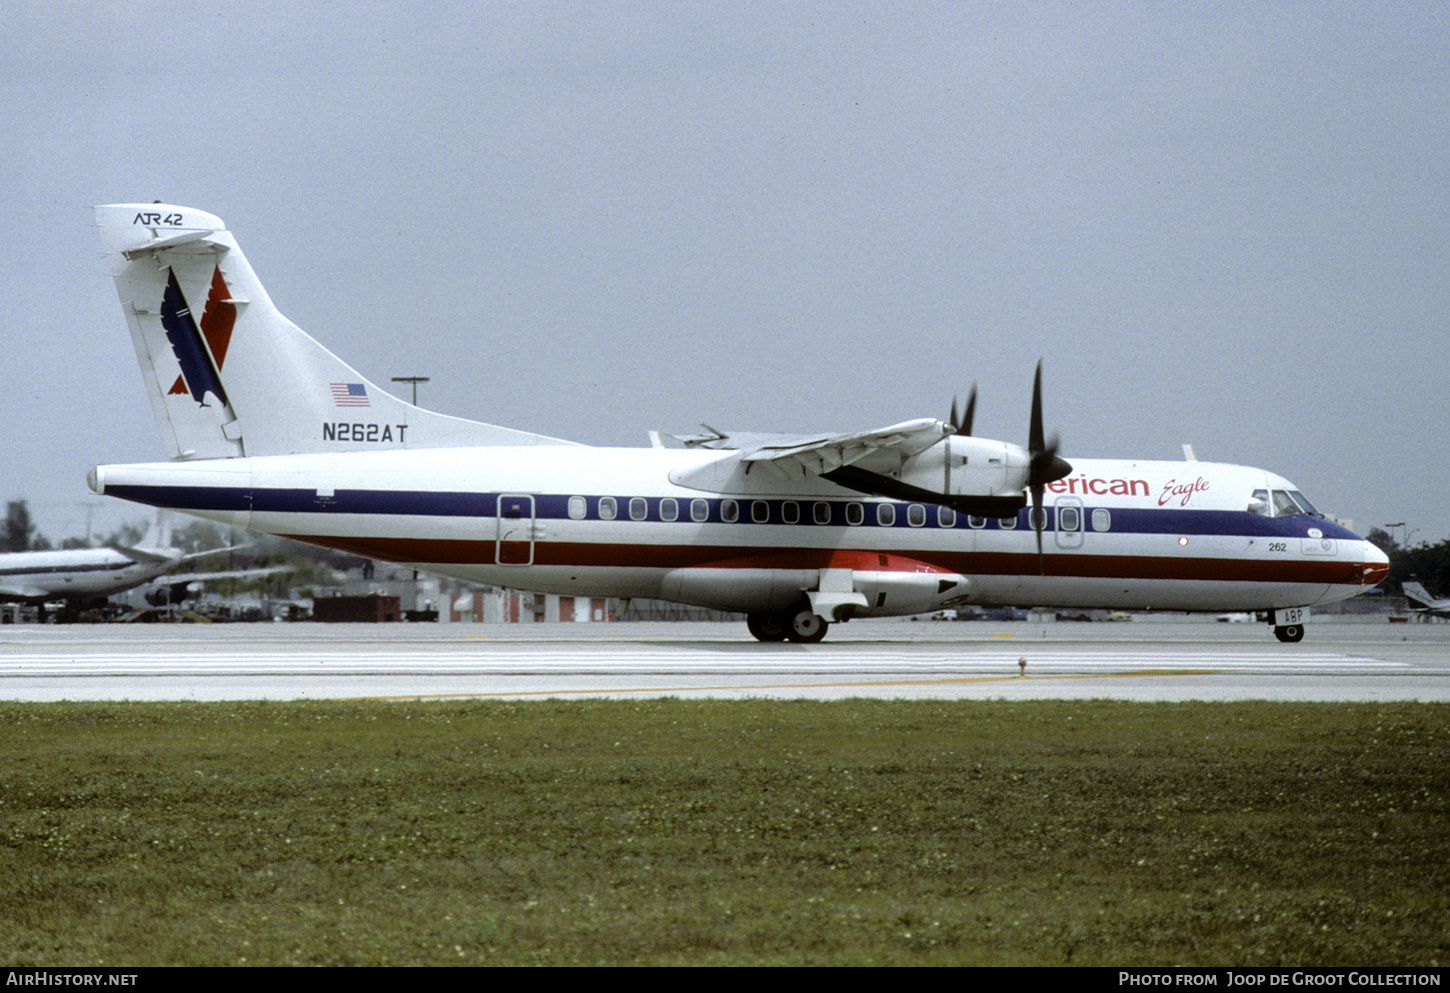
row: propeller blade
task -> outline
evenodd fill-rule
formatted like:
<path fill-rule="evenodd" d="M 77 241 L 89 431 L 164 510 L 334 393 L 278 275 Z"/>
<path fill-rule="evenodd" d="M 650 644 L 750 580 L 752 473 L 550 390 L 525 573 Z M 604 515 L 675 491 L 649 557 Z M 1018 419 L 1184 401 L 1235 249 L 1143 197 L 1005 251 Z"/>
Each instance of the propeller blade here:
<path fill-rule="evenodd" d="M 1045 565 L 1043 549 L 1043 529 L 1045 514 L 1043 508 L 1044 492 L 1042 486 L 1033 486 L 1032 491 L 1032 524 L 1036 532 L 1037 552 L 1039 567 L 1039 575 L 1045 575 Z"/>
<path fill-rule="evenodd" d="M 1042 364 L 1040 360 L 1035 372 L 1029 430 L 1029 457 L 1028 485 L 1032 496 L 1032 524 L 1036 532 L 1039 575 L 1045 575 L 1042 532 L 1045 524 L 1044 489 L 1047 484 L 1066 477 L 1073 471 L 1070 464 L 1058 456 L 1059 438 L 1055 433 L 1050 441 L 1045 441 L 1042 420 Z"/>
<path fill-rule="evenodd" d="M 1030 420 L 1028 449 L 1033 455 L 1047 448 L 1043 439 L 1041 383 L 1042 375 L 1042 364 L 1040 359 L 1035 372 Z"/>
<path fill-rule="evenodd" d="M 977 393 L 977 388 L 975 382 L 969 393 L 964 415 L 959 419 L 958 414 L 957 397 L 953 397 L 951 408 L 950 423 L 953 427 L 953 433 L 959 436 L 971 436 Z"/>

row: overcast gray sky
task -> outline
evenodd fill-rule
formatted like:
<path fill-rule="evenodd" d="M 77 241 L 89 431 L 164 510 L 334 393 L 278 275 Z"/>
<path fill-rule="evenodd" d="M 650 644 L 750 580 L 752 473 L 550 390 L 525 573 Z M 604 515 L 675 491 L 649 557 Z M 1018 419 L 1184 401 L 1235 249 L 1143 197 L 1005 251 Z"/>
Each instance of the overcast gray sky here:
<path fill-rule="evenodd" d="M 1046 423 L 1062 433 L 1064 456 L 1176 458 L 1190 441 L 1201 458 L 1261 466 L 1291 478 L 1323 509 L 1368 528 L 1402 520 L 1414 542 L 1447 538 L 1447 249 L 1450 233 L 1450 5 L 1435 3 L 500 3 L 10 1 L 0 37 L 3 356 L 0 499 L 24 498 L 51 539 L 83 533 L 92 506 L 98 531 L 145 515 L 138 507 L 91 497 L 83 481 L 90 464 L 164 458 L 90 212 L 95 203 L 162 200 L 215 212 L 227 222 L 282 311 L 373 380 L 427 374 L 419 403 L 454 414 L 601 445 L 647 445 L 646 431 L 863 429 L 948 411 L 952 395 L 980 383 L 977 433 L 1025 443 L 1033 364 L 1045 360 Z"/>

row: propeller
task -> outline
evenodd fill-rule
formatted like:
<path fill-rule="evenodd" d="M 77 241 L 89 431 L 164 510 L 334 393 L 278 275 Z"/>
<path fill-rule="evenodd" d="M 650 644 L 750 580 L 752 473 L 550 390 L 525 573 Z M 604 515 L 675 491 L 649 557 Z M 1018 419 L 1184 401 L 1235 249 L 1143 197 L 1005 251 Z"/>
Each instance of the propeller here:
<path fill-rule="evenodd" d="M 951 406 L 950 423 L 953 427 L 955 436 L 971 436 L 972 427 L 977 396 L 977 388 L 975 382 L 968 396 L 967 404 L 964 416 L 960 421 L 958 418 L 956 397 L 954 395 Z"/>
<path fill-rule="evenodd" d="M 1042 419 L 1041 366 L 1040 360 L 1035 373 L 1030 421 L 1028 450 L 1030 456 L 1028 482 L 1032 497 L 1032 525 L 1037 534 L 1037 549 L 1040 575 L 1045 575 L 1042 532 L 1045 520 L 1043 509 L 1044 489 L 1047 484 L 1063 478 L 1073 471 L 1071 465 L 1058 456 L 1059 438 L 1055 433 L 1050 442 L 1044 442 Z"/>

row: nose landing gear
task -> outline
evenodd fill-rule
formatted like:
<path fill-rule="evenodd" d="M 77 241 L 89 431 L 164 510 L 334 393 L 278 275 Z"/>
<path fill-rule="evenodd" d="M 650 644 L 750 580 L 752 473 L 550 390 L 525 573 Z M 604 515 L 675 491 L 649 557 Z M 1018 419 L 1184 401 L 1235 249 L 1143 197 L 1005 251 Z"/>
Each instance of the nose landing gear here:
<path fill-rule="evenodd" d="M 1303 625 L 1293 625 L 1277 626 L 1273 629 L 1275 635 L 1279 641 L 1289 643 L 1297 643 L 1303 639 L 1305 631 Z"/>

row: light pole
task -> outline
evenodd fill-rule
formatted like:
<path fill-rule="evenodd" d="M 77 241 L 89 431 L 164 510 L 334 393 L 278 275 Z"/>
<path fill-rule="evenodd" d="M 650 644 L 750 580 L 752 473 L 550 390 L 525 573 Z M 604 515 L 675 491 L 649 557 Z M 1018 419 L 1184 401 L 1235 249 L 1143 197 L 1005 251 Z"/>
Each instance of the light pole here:
<path fill-rule="evenodd" d="M 403 382 L 412 384 L 412 404 L 417 407 L 417 387 L 418 383 L 425 383 L 430 381 L 430 377 L 422 376 L 414 376 L 410 377 L 392 377 L 392 382 Z"/>

